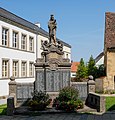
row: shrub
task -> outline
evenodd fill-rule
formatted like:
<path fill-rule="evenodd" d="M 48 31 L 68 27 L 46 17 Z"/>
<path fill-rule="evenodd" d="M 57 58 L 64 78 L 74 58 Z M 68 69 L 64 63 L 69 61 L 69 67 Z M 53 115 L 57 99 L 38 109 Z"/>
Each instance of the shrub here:
<path fill-rule="evenodd" d="M 44 92 L 41 91 L 37 92 L 39 91 L 34 91 L 32 94 L 33 97 L 32 100 L 30 100 L 28 104 L 31 108 L 33 110 L 42 110 L 46 109 L 46 107 L 50 104 L 51 100 L 50 98 L 49 100 L 49 95 Z"/>
<path fill-rule="evenodd" d="M 82 109 L 84 107 L 83 103 L 80 99 L 76 99 L 78 100 L 74 101 L 74 105 L 78 108 L 76 109 Z"/>
<path fill-rule="evenodd" d="M 58 97 L 54 100 L 54 104 L 53 104 L 55 108 L 56 106 L 56 109 L 63 110 L 68 111 L 66 112 L 75 111 L 73 110 L 83 108 L 83 102 L 79 99 L 78 98 L 78 90 L 74 89 L 76 88 L 70 87 L 67 87 L 63 88 L 61 91 L 60 89 L 59 97 Z"/>
<path fill-rule="evenodd" d="M 70 100 L 77 100 L 78 96 L 78 90 L 72 87 L 65 87 L 61 90 L 60 90 L 58 99 L 60 100 L 58 101 L 66 101 L 66 102 Z"/>

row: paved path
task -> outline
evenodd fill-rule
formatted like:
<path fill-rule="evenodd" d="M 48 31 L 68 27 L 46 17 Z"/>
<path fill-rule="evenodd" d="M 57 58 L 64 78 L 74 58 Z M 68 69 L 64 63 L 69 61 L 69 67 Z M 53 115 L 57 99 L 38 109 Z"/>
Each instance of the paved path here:
<path fill-rule="evenodd" d="M 42 114 L 38 116 L 23 116 L 19 115 L 9 116 L 0 116 L 0 120 L 115 120 L 115 113 L 106 113 L 101 115 L 91 114 L 84 114 L 70 113 L 62 113 L 60 114 Z"/>

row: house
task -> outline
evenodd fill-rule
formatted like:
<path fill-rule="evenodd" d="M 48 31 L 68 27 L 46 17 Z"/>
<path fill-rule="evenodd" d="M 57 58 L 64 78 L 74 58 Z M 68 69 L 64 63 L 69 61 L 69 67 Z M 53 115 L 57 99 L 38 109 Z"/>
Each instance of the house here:
<path fill-rule="evenodd" d="M 105 28 L 104 43 L 104 63 L 106 70 L 106 78 L 103 83 L 104 83 L 103 86 L 104 90 L 108 89 L 109 90 L 115 90 L 115 13 L 110 12 L 106 12 L 105 17 Z"/>
<path fill-rule="evenodd" d="M 80 62 L 72 62 L 71 69 L 71 78 L 72 78 L 76 77 L 76 73 L 78 68 L 78 64 L 79 66 Z"/>
<path fill-rule="evenodd" d="M 11 76 L 14 76 L 16 80 L 16 82 L 22 82 L 20 83 L 27 82 L 33 82 L 35 81 L 35 77 L 34 64 L 36 59 L 42 57 L 41 54 L 42 51 L 41 42 L 47 40 L 48 42 L 49 34 L 45 30 L 40 27 L 40 24 L 34 24 L 12 13 L 0 7 L 0 99 L 3 100 L 3 98 L 7 98 L 7 97 L 9 93 L 9 88 L 8 84 Z M 59 39 L 56 40 L 59 41 L 64 44 L 63 45 L 64 56 L 65 58 L 69 58 L 71 61 L 71 46 L 63 41 Z"/>
<path fill-rule="evenodd" d="M 98 67 L 103 64 L 104 64 L 104 52 L 101 52 L 95 59 L 95 66 Z"/>

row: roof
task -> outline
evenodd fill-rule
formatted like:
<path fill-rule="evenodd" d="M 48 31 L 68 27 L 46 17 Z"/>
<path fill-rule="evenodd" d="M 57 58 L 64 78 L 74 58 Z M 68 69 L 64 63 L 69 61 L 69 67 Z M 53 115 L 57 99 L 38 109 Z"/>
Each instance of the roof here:
<path fill-rule="evenodd" d="M 115 13 L 110 12 L 106 12 L 105 17 L 105 45 L 104 43 L 106 50 L 107 48 L 111 48 L 115 47 Z"/>
<path fill-rule="evenodd" d="M 49 37 L 49 33 L 40 27 L 39 27 L 36 25 L 18 16 L 0 7 L 0 16 L 7 19 L 19 24 L 24 26 L 32 30 L 36 33 L 44 35 L 47 37 Z M 70 45 L 59 39 L 56 40 L 61 42 L 66 46 L 71 48 L 71 45 Z"/>
<path fill-rule="evenodd" d="M 101 52 L 95 59 L 95 63 L 96 63 L 104 56 L 104 52 Z"/>
<path fill-rule="evenodd" d="M 71 68 L 71 72 L 77 72 L 78 66 L 80 63 L 81 62 L 72 62 Z"/>

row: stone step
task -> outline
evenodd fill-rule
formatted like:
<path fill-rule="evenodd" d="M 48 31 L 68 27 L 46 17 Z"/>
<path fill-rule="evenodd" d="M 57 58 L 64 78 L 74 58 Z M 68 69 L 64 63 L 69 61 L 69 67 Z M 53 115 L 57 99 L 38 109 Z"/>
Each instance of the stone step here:
<path fill-rule="evenodd" d="M 37 114 L 35 115 L 44 114 L 51 114 L 62 113 L 66 113 L 66 111 L 58 110 L 57 111 L 54 107 L 50 108 L 46 109 L 48 110 L 40 111 L 30 111 L 28 106 L 22 106 L 20 107 L 19 107 L 15 109 L 15 113 L 13 114 L 18 115 L 33 115 Z M 97 110 L 95 109 L 89 108 L 89 107 L 85 105 L 83 109 L 77 109 L 79 110 L 72 112 L 68 112 L 71 113 L 84 113 L 97 112 Z"/>

